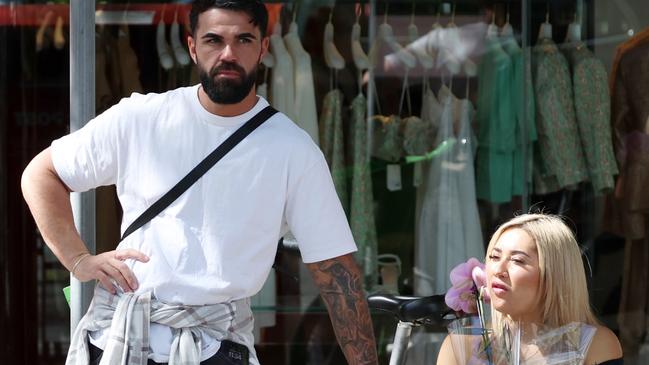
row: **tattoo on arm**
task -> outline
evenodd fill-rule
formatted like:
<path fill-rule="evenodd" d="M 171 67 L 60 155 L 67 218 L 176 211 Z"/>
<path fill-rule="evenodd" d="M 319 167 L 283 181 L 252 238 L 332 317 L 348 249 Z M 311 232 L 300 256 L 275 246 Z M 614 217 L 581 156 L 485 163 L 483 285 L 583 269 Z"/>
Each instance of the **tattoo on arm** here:
<path fill-rule="evenodd" d="M 352 255 L 348 254 L 340 257 L 307 265 L 326 305 L 339 343 L 349 364 L 377 364 L 378 361 L 372 323 L 363 289 L 363 282 L 360 270 Z"/>

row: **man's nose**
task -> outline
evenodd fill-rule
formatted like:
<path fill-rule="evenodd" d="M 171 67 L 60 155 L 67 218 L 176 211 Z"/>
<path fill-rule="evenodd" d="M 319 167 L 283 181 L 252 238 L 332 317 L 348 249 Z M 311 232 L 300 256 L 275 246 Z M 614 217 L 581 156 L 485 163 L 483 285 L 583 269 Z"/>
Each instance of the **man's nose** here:
<path fill-rule="evenodd" d="M 225 61 L 232 62 L 237 61 L 237 58 L 236 53 L 232 45 L 228 44 L 226 44 L 221 53 L 221 61 Z"/>

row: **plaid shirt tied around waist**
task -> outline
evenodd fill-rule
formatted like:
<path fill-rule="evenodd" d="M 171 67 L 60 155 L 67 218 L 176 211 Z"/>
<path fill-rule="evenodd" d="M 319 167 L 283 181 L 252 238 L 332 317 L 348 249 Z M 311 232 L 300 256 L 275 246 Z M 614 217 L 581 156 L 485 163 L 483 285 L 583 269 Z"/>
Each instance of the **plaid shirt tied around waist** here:
<path fill-rule="evenodd" d="M 100 365 L 147 365 L 149 350 L 149 325 L 153 322 L 168 326 L 172 329 L 173 340 L 171 345 L 168 364 L 173 365 L 200 364 L 203 333 L 219 341 L 230 339 L 246 344 L 236 333 L 240 330 L 251 329 L 253 320 L 248 298 L 227 303 L 199 306 L 189 306 L 166 304 L 155 299 L 150 292 L 142 293 L 122 293 L 113 295 L 99 285 L 96 285 L 94 296 L 87 313 L 81 320 L 74 332 L 65 365 L 87 365 L 89 361 L 88 332 L 110 328 Z M 253 363 L 254 351 L 250 351 Z M 245 315 L 237 315 L 238 310 Z"/>

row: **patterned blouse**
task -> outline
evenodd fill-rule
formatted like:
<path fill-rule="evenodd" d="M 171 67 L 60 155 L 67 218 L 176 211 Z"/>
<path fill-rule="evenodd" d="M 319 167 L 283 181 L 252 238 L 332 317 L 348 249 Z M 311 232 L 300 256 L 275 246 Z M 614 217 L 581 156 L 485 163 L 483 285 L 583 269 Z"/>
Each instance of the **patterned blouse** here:
<path fill-rule="evenodd" d="M 580 182 L 587 180 L 588 176 L 585 159 L 581 144 L 574 108 L 571 78 L 567 62 L 553 41 L 549 39 L 541 39 L 534 48 L 532 58 L 534 85 L 534 91 L 536 99 L 536 119 L 538 139 L 534 173 L 535 192 L 539 194 L 554 192 L 564 188 L 570 187 Z"/>
<path fill-rule="evenodd" d="M 618 172 L 617 164 L 613 153 L 610 123 L 610 99 L 607 82 L 607 74 L 604 66 L 600 60 L 596 58 L 583 42 L 567 44 L 563 50 L 570 64 L 572 70 L 573 92 L 576 116 L 582 145 L 585 155 L 590 180 L 597 195 L 611 191 L 614 185 L 614 177 Z"/>

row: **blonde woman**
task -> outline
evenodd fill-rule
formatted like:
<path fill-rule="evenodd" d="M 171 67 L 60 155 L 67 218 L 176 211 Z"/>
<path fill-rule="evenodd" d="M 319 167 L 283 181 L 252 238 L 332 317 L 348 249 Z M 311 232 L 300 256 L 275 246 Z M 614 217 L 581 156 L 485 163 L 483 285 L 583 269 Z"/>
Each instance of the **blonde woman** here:
<path fill-rule="evenodd" d="M 578 244 L 572 232 L 561 219 L 555 216 L 543 214 L 527 214 L 516 217 L 499 227 L 491 239 L 487 250 L 485 266 L 487 290 L 491 300 L 493 324 L 495 329 L 503 329 L 506 323 L 519 323 L 524 329 L 526 325 L 534 325 L 545 328 L 557 328 L 577 324 L 580 346 L 585 352 L 584 362 L 569 362 L 569 364 L 604 365 L 618 365 L 623 363 L 621 346 L 614 333 L 599 323 L 595 317 L 589 304 L 585 273 Z M 453 351 L 452 342 L 448 336 L 443 344 L 438 357 L 437 365 L 445 365 L 460 364 Z M 549 356 L 537 347 L 538 356 Z"/>

